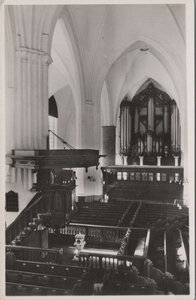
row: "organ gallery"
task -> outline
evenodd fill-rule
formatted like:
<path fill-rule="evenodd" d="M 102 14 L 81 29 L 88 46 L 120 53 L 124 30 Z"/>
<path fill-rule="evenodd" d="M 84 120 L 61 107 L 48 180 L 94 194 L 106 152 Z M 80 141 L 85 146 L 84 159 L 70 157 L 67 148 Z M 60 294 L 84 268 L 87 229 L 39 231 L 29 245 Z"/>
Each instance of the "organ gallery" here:
<path fill-rule="evenodd" d="M 190 271 L 193 266 L 193 259 L 191 251 L 193 241 L 194 153 L 194 98 L 192 78 L 193 68 L 193 55 L 186 54 L 194 47 L 189 40 L 193 11 L 192 2 L 157 4 L 74 4 L 43 4 L 41 0 L 39 4 L 21 5 L 3 3 L 5 29 L 5 61 L 5 192 L 2 196 L 5 206 L 5 248 L 3 252 L 5 259 L 5 296 L 82 296 L 86 295 L 113 296 L 127 295 L 180 296 L 187 299 L 193 295 L 193 275 Z"/>

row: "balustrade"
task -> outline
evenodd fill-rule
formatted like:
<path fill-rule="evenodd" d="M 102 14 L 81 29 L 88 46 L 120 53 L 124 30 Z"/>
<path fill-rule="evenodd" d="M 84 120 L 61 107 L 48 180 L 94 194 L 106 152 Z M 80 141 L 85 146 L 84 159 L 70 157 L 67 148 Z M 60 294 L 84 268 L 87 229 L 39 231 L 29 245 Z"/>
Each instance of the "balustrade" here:
<path fill-rule="evenodd" d="M 33 221 L 33 218 L 37 216 L 38 213 L 40 213 L 44 212 L 44 207 L 43 203 L 44 199 L 43 195 L 40 193 L 39 193 L 31 200 L 32 202 L 33 203 L 28 205 L 19 215 L 12 224 L 9 225 L 6 229 L 6 244 L 10 244 L 12 240 L 14 240 L 24 229 L 25 228 L 29 227 L 29 223 Z"/>
<path fill-rule="evenodd" d="M 90 225 L 78 224 L 70 223 L 70 224 L 60 228 L 60 234 L 65 235 L 69 235 L 74 236 L 79 233 L 83 233 L 86 237 L 95 238 L 100 241 L 112 241 L 115 243 L 119 244 L 121 240 L 124 236 L 127 230 L 127 227 L 123 227 L 109 226 L 108 227 L 100 225 Z M 50 227 L 49 229 L 49 233 L 51 234 L 55 233 L 55 232 L 54 228 Z"/>
<path fill-rule="evenodd" d="M 176 199 L 182 199 L 183 195 L 183 167 L 165 166 L 132 166 L 134 165 L 126 166 L 119 166 L 115 166 L 105 167 L 102 168 L 103 176 L 103 195 L 108 195 L 110 199 L 115 200 L 126 200 L 131 200 L 158 199 L 162 201 L 166 200 L 170 202 Z"/>
<path fill-rule="evenodd" d="M 138 181 L 142 182 L 144 181 L 148 182 L 173 183 L 182 184 L 183 182 L 183 168 L 181 167 L 175 167 L 169 166 L 171 167 L 161 166 L 116 166 L 112 167 L 108 167 L 102 168 L 104 179 L 105 184 L 112 184 L 117 181 Z"/>
<path fill-rule="evenodd" d="M 83 267 L 87 267 L 91 266 L 96 269 L 116 269 L 120 266 L 123 266 L 128 267 L 132 265 L 137 266 L 142 275 L 143 271 L 144 273 L 144 261 L 145 261 L 144 257 L 140 257 L 138 256 L 136 257 L 123 255 L 107 254 L 96 254 L 88 252 L 90 253 L 85 253 L 81 251 L 79 257 L 79 266 Z"/>
<path fill-rule="evenodd" d="M 16 246 L 6 246 L 6 252 L 12 252 L 14 253 L 17 260 L 21 260 L 38 262 L 53 263 L 61 264 L 62 263 L 63 253 L 63 249 L 57 249 L 37 248 L 32 247 Z"/>

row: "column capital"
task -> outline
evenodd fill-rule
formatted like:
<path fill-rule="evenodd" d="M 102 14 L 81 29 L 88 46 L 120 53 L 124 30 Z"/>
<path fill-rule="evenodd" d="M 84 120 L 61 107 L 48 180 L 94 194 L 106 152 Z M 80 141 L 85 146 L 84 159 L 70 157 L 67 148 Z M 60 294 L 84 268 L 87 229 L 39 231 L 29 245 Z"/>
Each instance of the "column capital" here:
<path fill-rule="evenodd" d="M 24 47 L 20 47 L 16 52 L 19 57 L 21 58 L 22 62 L 30 62 L 33 64 L 37 64 L 40 62 L 44 65 L 48 65 L 52 63 L 53 60 L 52 60 L 51 56 L 47 53 L 43 51 L 35 49 L 32 49 Z"/>

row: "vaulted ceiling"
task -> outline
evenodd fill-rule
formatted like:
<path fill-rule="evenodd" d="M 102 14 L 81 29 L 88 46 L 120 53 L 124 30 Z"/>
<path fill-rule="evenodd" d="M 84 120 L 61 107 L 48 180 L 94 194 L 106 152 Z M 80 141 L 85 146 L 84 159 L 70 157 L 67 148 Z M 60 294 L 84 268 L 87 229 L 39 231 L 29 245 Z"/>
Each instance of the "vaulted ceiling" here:
<path fill-rule="evenodd" d="M 53 63 L 50 68 L 51 78 L 59 78 L 55 84 L 54 80 L 50 82 L 53 92 L 64 85 L 69 84 L 78 95 L 74 98 L 82 98 L 82 94 L 86 100 L 91 100 L 99 106 L 104 81 L 106 82 L 110 99 L 112 100 L 113 112 L 112 122 L 115 122 L 116 114 L 119 103 L 125 94 L 128 93 L 133 96 L 136 91 L 143 82 L 149 77 L 151 77 L 158 81 L 177 102 L 181 106 L 185 98 L 185 80 L 186 76 L 185 67 L 185 13 L 183 5 L 79 5 L 74 6 L 64 6 L 59 17 L 62 19 L 56 23 L 56 27 L 54 31 L 51 54 L 53 59 Z M 80 84 L 76 87 L 75 85 L 79 80 Z"/>
<path fill-rule="evenodd" d="M 15 49 L 22 48 L 28 48 L 50 54 L 52 59 L 49 69 L 49 96 L 53 94 L 67 86 L 71 88 L 78 116 L 85 101 L 92 101 L 99 110 L 101 102 L 103 107 L 105 98 L 105 105 L 110 107 L 110 123 L 115 124 L 119 104 L 126 93 L 133 97 L 138 88 L 150 77 L 160 83 L 171 97 L 175 99 L 182 111 L 186 110 L 186 62 L 185 43 L 186 39 L 185 16 L 185 6 L 180 4 L 174 5 L 143 5 L 46 5 L 10 6 L 8 10 L 9 16 L 7 23 L 7 31 L 11 32 L 12 40 L 7 40 Z M 107 98 L 102 95 L 104 81 L 107 92 Z"/>

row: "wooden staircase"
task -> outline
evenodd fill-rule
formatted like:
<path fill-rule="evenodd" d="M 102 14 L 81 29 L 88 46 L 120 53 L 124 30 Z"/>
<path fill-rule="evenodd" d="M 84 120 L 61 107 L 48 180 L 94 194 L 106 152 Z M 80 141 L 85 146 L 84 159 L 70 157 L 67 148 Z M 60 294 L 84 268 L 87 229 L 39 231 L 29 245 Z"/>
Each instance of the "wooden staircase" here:
<path fill-rule="evenodd" d="M 14 221 L 12 224 L 10 224 L 6 230 L 6 244 L 19 245 L 21 245 L 24 240 L 28 236 L 35 230 L 40 226 L 44 226 L 51 217 L 51 213 L 47 212 L 45 207 L 44 206 L 44 197 L 43 193 L 37 193 L 30 202 L 19 215 Z"/>

